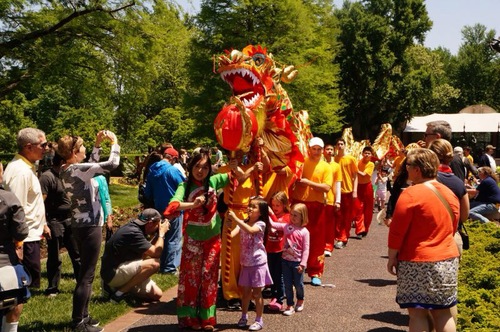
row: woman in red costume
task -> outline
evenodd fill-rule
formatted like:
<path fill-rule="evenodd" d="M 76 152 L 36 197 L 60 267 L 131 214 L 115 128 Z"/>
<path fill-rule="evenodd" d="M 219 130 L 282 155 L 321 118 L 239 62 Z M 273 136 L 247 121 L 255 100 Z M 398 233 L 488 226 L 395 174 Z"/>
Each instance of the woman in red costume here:
<path fill-rule="evenodd" d="M 217 191 L 229 184 L 229 173 L 211 175 L 211 163 L 208 151 L 201 149 L 199 154 L 195 155 L 188 166 L 189 177 L 186 182 L 181 183 L 164 214 L 168 218 L 172 217 L 179 211 L 184 210 L 184 223 L 185 227 L 178 286 L 177 313 L 180 327 L 209 331 L 214 330 L 216 323 L 216 304 L 221 244 L 221 219 L 216 212 L 217 198 Z"/>

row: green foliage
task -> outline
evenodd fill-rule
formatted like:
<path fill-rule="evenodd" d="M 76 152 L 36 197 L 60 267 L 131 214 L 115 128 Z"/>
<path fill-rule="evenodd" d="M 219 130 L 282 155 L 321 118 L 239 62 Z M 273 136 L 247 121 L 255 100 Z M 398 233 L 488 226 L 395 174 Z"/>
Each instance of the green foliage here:
<path fill-rule="evenodd" d="M 430 73 L 422 71 L 423 67 L 413 68 L 415 56 L 408 53 L 417 41 L 423 41 L 426 32 L 432 27 L 423 0 L 396 1 L 392 0 L 379 1 L 353 2 L 345 2 L 343 7 L 333 14 L 339 19 L 340 32 L 337 38 L 341 46 L 335 60 L 340 66 L 340 79 L 341 95 L 344 106 L 342 111 L 347 123 L 351 125 L 356 139 L 369 138 L 373 139 L 378 132 L 382 123 L 390 122 L 396 128 L 420 109 L 425 98 L 432 90 L 432 82 L 429 77 Z"/>
<path fill-rule="evenodd" d="M 469 105 L 484 104 L 498 108 L 500 105 L 500 99 L 497 92 L 500 85 L 500 80 L 499 76 L 500 64 L 497 54 L 489 48 L 489 43 L 496 34 L 494 30 L 489 30 L 483 25 L 477 24 L 473 26 L 467 26 L 463 28 L 462 33 L 464 42 L 461 46 L 453 62 L 451 62 L 448 73 L 450 80 L 454 87 L 460 89 L 461 94 L 457 102 L 452 105 L 455 112 Z"/>
<path fill-rule="evenodd" d="M 458 323 L 460 331 L 496 331 L 500 330 L 500 311 L 498 305 L 500 298 L 500 256 L 499 252 L 500 244 L 500 229 L 496 223 L 482 224 L 478 222 L 474 222 L 467 225 L 471 243 L 471 248 L 463 253 L 462 259 L 460 264 L 459 281 L 459 299 L 458 310 L 459 312 Z"/>
<path fill-rule="evenodd" d="M 0 97 L 12 101 L 5 106 L 17 105 L 13 91 L 20 91 L 29 104 L 22 110 L 34 125 L 48 132 L 50 138 L 54 140 L 67 133 L 77 134 L 86 139 L 92 139 L 98 129 L 105 128 L 115 130 L 126 148 L 140 148 L 148 145 L 134 143 L 135 133 L 146 120 L 158 115 L 165 107 L 180 107 L 187 92 L 185 60 L 189 53 L 187 46 L 191 37 L 189 32 L 182 22 L 178 8 L 167 1 L 157 1 L 153 4 L 123 0 L 115 1 L 72 2 L 37 1 L 38 6 L 29 6 L 31 1 L 11 1 L 0 14 L 0 60 Z M 11 109 L 7 112 L 16 113 L 18 109 Z"/>
<path fill-rule="evenodd" d="M 34 126 L 33 122 L 27 117 L 24 114 L 31 104 L 26 99 L 24 95 L 19 92 L 13 94 L 12 99 L 0 100 L 0 117 L 3 121 L 0 121 L 0 152 L 17 152 L 16 139 L 18 131 L 23 128 L 26 127 Z"/>
<path fill-rule="evenodd" d="M 198 142 L 193 134 L 195 127 L 195 121 L 183 114 L 181 108 L 168 108 L 160 111 L 160 113 L 151 119 L 146 121 L 143 125 L 137 132 L 134 140 L 139 148 L 144 151 L 149 147 L 155 147 L 164 142 L 175 142 L 175 146 L 180 147 L 195 146 Z"/>

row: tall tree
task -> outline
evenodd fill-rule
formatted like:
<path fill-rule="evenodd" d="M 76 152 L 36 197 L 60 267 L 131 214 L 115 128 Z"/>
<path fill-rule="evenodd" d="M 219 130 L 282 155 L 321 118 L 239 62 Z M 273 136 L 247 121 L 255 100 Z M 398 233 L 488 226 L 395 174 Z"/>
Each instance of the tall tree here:
<path fill-rule="evenodd" d="M 344 106 L 342 112 L 346 122 L 351 125 L 356 139 L 373 138 L 378 132 L 382 123 L 391 122 L 396 128 L 418 111 L 420 105 L 418 100 L 423 97 L 424 90 L 414 91 L 414 86 L 425 86 L 428 77 L 412 73 L 411 58 L 406 52 L 416 43 L 422 43 L 426 32 L 430 30 L 431 24 L 423 0 L 367 0 L 359 2 L 344 2 L 343 7 L 335 12 L 340 22 L 340 33 L 337 39 L 341 45 L 336 61 L 341 67 L 340 79 L 341 95 Z"/>
<path fill-rule="evenodd" d="M 498 89 L 500 82 L 498 74 L 500 62 L 497 54 L 489 48 L 490 41 L 495 37 L 495 30 L 488 30 L 483 24 L 477 24 L 473 26 L 465 26 L 462 30 L 463 42 L 460 47 L 453 66 L 449 73 L 453 85 L 461 90 L 461 95 L 457 102 L 453 106 L 457 112 L 467 106 L 477 104 L 486 104 L 495 108 L 499 109 L 500 105 L 500 99 L 498 96 Z"/>
<path fill-rule="evenodd" d="M 0 97 L 13 100 L 3 105 L 11 105 L 13 114 L 20 107 L 24 107 L 23 111 L 34 124 L 49 133 L 49 138 L 56 139 L 62 134 L 73 133 L 81 135 L 86 139 L 92 139 L 96 129 L 115 127 L 127 151 L 138 151 L 147 148 L 147 140 L 138 140 L 136 133 L 148 119 L 154 119 L 164 108 L 180 106 L 187 88 L 185 60 L 189 55 L 189 30 L 185 28 L 178 6 L 167 0 L 154 1 L 107 1 L 103 0 L 85 1 L 12 1 L 0 8 L 0 20 L 3 24 L 0 34 Z M 11 93 L 15 90 L 22 94 L 28 102 L 24 102 Z M 156 145 L 166 138 L 158 138 Z"/>

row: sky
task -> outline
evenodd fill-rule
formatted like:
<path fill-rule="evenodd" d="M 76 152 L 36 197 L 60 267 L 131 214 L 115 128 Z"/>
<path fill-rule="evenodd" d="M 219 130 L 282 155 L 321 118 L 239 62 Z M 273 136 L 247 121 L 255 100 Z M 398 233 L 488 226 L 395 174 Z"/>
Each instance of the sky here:
<path fill-rule="evenodd" d="M 453 54 L 457 54 L 459 48 L 462 43 L 462 36 L 461 32 L 464 26 L 472 26 L 478 23 L 486 26 L 487 30 L 495 30 L 497 37 L 500 33 L 500 0 L 425 0 L 426 5 L 429 17 L 433 22 L 433 28 L 426 34 L 425 46 L 435 49 L 440 46 L 448 49 Z M 182 6 L 190 13 L 195 13 L 199 10 L 200 0 L 178 0 L 178 3 Z M 333 0 L 337 8 L 342 6 L 343 0 Z"/>

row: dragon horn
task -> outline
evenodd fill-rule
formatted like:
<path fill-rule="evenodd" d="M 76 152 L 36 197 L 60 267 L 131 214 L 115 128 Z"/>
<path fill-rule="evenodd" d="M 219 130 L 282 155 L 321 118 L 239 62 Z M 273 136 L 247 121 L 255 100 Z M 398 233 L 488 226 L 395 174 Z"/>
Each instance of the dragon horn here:
<path fill-rule="evenodd" d="M 285 67 L 282 73 L 281 80 L 282 82 L 289 83 L 294 80 L 298 73 L 298 72 L 293 65 L 291 65 Z"/>

